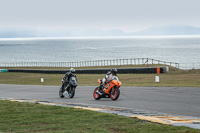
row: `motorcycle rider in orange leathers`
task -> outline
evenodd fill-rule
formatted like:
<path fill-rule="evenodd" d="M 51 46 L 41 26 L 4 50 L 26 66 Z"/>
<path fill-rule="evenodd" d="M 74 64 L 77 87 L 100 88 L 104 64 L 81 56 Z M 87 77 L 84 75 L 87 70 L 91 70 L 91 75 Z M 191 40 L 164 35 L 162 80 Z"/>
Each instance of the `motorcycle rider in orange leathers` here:
<path fill-rule="evenodd" d="M 101 88 L 105 86 L 105 84 L 109 83 L 110 81 L 115 80 L 119 81 L 118 77 L 117 76 L 117 69 L 116 68 L 112 68 L 106 75 L 103 79 L 101 84 L 100 84 L 99 88 L 97 92 L 98 94 L 102 95 L 106 93 L 109 94 L 110 89 L 114 86 L 106 86 L 104 90 L 103 89 L 103 93 L 99 92 Z"/>

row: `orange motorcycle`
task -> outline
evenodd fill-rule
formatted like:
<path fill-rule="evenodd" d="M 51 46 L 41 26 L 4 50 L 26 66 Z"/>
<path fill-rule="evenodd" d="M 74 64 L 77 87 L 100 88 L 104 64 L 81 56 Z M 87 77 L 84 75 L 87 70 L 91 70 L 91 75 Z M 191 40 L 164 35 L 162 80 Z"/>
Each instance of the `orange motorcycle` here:
<path fill-rule="evenodd" d="M 119 89 L 122 83 L 121 82 L 116 80 L 112 80 L 107 82 L 104 87 L 101 87 L 102 81 L 103 80 L 98 79 L 98 81 L 100 84 L 100 86 L 95 88 L 93 95 L 94 99 L 96 100 L 100 100 L 102 98 L 111 98 L 113 100 L 117 100 L 119 97 L 120 93 L 120 89 Z"/>

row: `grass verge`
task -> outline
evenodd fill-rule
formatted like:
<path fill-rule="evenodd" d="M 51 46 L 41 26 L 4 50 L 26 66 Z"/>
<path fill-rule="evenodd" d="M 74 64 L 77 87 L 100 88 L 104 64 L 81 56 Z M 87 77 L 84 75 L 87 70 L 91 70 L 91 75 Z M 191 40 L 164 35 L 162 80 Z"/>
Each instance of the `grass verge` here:
<path fill-rule="evenodd" d="M 162 74 L 118 74 L 119 79 L 123 82 L 122 86 L 158 86 L 163 87 L 161 86 L 168 87 L 200 87 L 200 69 L 196 70 L 189 70 L 189 71 L 177 69 L 177 68 L 170 67 L 169 72 L 170 73 Z M 0 84 L 14 84 L 35 85 L 61 85 L 61 80 L 64 76 L 64 74 L 48 74 L 28 73 L 20 73 L 9 72 L 5 73 L 0 73 Z M 98 86 L 97 79 L 101 79 L 106 75 L 104 74 L 77 74 L 78 82 L 79 86 Z M 109 67 L 110 68 L 115 67 L 120 68 L 130 68 L 135 66 L 110 66 Z M 159 76 L 160 78 L 160 82 L 158 83 L 155 82 L 155 76 Z M 156 65 L 143 65 L 139 67 L 156 67 Z M 94 69 L 97 68 L 108 68 L 108 67 L 89 67 Z M 44 78 L 44 82 L 42 84 L 40 81 L 41 78 Z M 49 68 L 43 68 L 44 69 L 51 69 Z M 36 68 L 40 70 L 42 68 Z M 57 68 L 51 68 L 52 70 Z M 83 68 L 78 68 L 81 69 L 85 69 Z M 37 69 L 33 68 L 31 69 Z M 87 69 L 89 68 L 84 68 Z"/>
<path fill-rule="evenodd" d="M 0 100 L 0 132 L 12 132 L 16 133 L 39 132 L 41 133 L 46 132 L 58 133 L 73 132 L 102 132 L 106 133 L 107 132 L 117 132 L 122 133 L 120 132 L 143 133 L 178 133 L 198 133 L 199 130 L 186 127 L 176 127 L 168 125 L 165 125 L 143 121 L 133 118 L 128 118 L 123 116 L 119 116 L 112 114 L 103 113 L 92 111 L 85 110 L 66 107 L 52 106 L 42 105 L 35 103 L 36 104 L 30 103 L 23 103 L 15 102 Z"/>

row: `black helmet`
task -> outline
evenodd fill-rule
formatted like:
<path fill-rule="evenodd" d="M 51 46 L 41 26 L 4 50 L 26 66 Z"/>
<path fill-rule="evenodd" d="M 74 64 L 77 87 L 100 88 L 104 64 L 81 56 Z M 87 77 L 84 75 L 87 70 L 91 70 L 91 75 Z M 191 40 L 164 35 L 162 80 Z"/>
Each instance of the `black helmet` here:
<path fill-rule="evenodd" d="M 70 73 L 75 73 L 75 69 L 73 68 L 71 68 L 70 71 Z"/>
<path fill-rule="evenodd" d="M 112 74 L 116 75 L 117 73 L 117 69 L 115 68 L 113 68 L 110 70 Z"/>

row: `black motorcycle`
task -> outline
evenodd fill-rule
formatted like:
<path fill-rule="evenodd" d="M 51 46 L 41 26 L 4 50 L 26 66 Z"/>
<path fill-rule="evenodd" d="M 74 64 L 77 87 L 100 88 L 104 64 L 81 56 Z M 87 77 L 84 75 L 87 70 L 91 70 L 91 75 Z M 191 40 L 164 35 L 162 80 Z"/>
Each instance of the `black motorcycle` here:
<path fill-rule="evenodd" d="M 64 89 L 61 88 L 63 87 L 60 88 L 59 93 L 60 98 L 69 97 L 69 98 L 73 98 L 75 94 L 75 90 L 78 84 L 75 76 L 72 76 L 69 80 L 69 81 L 68 85 L 64 86 Z"/>

